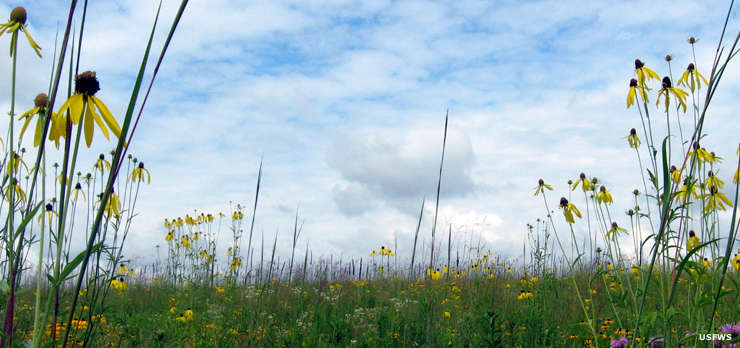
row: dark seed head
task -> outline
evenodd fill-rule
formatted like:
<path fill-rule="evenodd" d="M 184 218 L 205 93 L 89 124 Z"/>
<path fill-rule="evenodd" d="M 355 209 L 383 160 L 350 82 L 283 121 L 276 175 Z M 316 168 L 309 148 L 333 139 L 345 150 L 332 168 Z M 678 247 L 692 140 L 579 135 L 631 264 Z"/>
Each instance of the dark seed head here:
<path fill-rule="evenodd" d="M 694 44 L 700 40 L 696 38 L 692 36 L 693 37 L 691 37 L 687 40 L 688 42 L 689 43 L 693 45 Z"/>
<path fill-rule="evenodd" d="M 662 87 L 665 88 L 671 88 L 672 86 L 672 84 L 670 78 L 667 76 L 665 76 L 662 80 Z"/>
<path fill-rule="evenodd" d="M 99 156 L 100 161 L 101 160 L 104 160 L 105 158 L 104 154 L 101 153 Z"/>
<path fill-rule="evenodd" d="M 634 195 L 639 195 L 639 191 L 638 189 L 634 189 L 633 192 Z"/>
<path fill-rule="evenodd" d="M 670 168 L 670 172 L 673 172 L 677 170 L 676 166 L 674 165 L 673 164 Z"/>
<path fill-rule="evenodd" d="M 10 21 L 15 22 L 22 24 L 26 24 L 25 23 L 27 19 L 27 13 L 24 7 L 18 6 L 13 9 L 10 14 Z"/>
<path fill-rule="evenodd" d="M 45 207 L 46 211 L 52 211 L 53 209 L 53 205 L 51 203 L 47 203 Z"/>
<path fill-rule="evenodd" d="M 632 216 L 634 215 L 634 211 L 633 209 L 629 209 L 627 213 L 627 215 Z"/>
<path fill-rule="evenodd" d="M 694 237 L 695 236 L 695 232 L 692 230 L 689 231 L 689 236 L 692 237 Z"/>
<path fill-rule="evenodd" d="M 145 163 L 141 162 L 138 164 L 138 168 L 143 169 L 144 169 L 144 164 Z"/>
<path fill-rule="evenodd" d="M 48 103 L 49 99 L 47 94 L 43 93 L 39 93 L 34 99 L 34 103 L 35 107 L 46 107 Z"/>
<path fill-rule="evenodd" d="M 544 181 L 543 179 L 539 179 L 538 183 L 540 186 L 544 185 Z"/>
<path fill-rule="evenodd" d="M 580 173 L 580 179 L 585 179 L 586 177 L 585 173 Z"/>
<path fill-rule="evenodd" d="M 687 68 L 687 70 L 693 71 L 695 68 L 694 64 L 692 63 L 690 63 Z"/>
<path fill-rule="evenodd" d="M 569 202 L 568 201 L 565 197 L 562 197 L 560 201 L 560 205 L 564 207 L 566 207 L 567 206 Z"/>
<path fill-rule="evenodd" d="M 76 76 L 75 87 L 75 93 L 91 96 L 95 95 L 100 89 L 99 83 L 96 77 L 96 73 L 92 71 L 86 71 Z"/>
<path fill-rule="evenodd" d="M 636 129 L 634 128 L 633 127 L 630 131 L 630 135 L 634 136 L 635 134 L 636 136 Z"/>
<path fill-rule="evenodd" d="M 75 185 L 75 189 L 80 190 L 82 189 L 81 184 L 79 182 Z"/>
<path fill-rule="evenodd" d="M 568 182 L 568 185 L 572 185 L 573 183 L 573 181 L 572 180 L 568 180 L 567 184 Z"/>
<path fill-rule="evenodd" d="M 673 55 L 669 54 L 665 56 L 665 60 L 668 62 L 672 61 L 673 59 Z"/>
<path fill-rule="evenodd" d="M 639 69 L 643 67 L 644 65 L 644 64 L 641 60 L 637 59 L 635 59 L 635 69 Z"/>
<path fill-rule="evenodd" d="M 708 177 L 710 177 L 714 176 L 713 172 L 711 171 L 708 172 Z"/>
<path fill-rule="evenodd" d="M 615 222 L 612 223 L 612 228 L 617 228 L 618 226 L 619 225 Z"/>
<path fill-rule="evenodd" d="M 598 183 L 598 179 L 597 177 L 593 177 L 591 181 L 594 185 L 595 184 Z"/>
<path fill-rule="evenodd" d="M 638 82 L 636 78 L 635 80 L 634 78 L 630 80 L 629 87 L 637 87 Z"/>

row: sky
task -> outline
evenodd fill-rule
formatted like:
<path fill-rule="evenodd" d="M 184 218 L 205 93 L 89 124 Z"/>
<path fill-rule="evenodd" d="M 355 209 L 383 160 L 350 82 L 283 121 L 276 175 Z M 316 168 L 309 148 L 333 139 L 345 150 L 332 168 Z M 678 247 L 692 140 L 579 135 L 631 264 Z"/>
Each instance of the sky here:
<path fill-rule="evenodd" d="M 718 1 L 585 2 L 577 1 L 348 1 L 306 0 L 234 1 L 191 1 L 177 30 L 130 149 L 152 173 L 152 182 L 141 190 L 125 256 L 142 264 L 153 261 L 156 245 L 165 246 L 163 220 L 197 211 L 228 214 L 235 204 L 253 205 L 259 163 L 263 159 L 263 174 L 255 225 L 255 240 L 278 238 L 278 255 L 289 255 L 294 215 L 303 224 L 297 255 L 308 245 L 314 256 L 360 257 L 384 246 L 396 246 L 398 254 L 408 257 L 422 200 L 426 200 L 420 235 L 424 248 L 429 248 L 445 115 L 449 111 L 449 126 L 439 205 L 438 232 L 452 228 L 453 249 L 480 243 L 507 259 L 521 255 L 528 224 L 546 215 L 541 197 L 532 195 L 540 177 L 556 189 L 547 196 L 553 210 L 560 197 L 569 195 L 566 182 L 583 172 L 598 177 L 614 196 L 613 218 L 623 226 L 630 224 L 623 212 L 633 206 L 631 190 L 642 187 L 638 163 L 625 138 L 631 128 L 643 129 L 636 108 L 626 109 L 625 100 L 636 57 L 662 76 L 670 73 L 664 56 L 673 54 L 672 74 L 677 78 L 693 58 L 688 37 L 700 38 L 696 48 L 697 69 L 707 77 L 729 3 Z M 121 121 L 159 2 L 152 0 L 90 2 L 83 39 L 81 70 L 95 70 L 102 88 L 98 95 Z M 25 41 L 19 46 L 18 111 L 29 109 L 34 96 L 48 87 L 56 32 L 63 29 L 67 11 L 65 2 L 47 0 L 0 4 L 0 14 L 19 4 L 27 7 L 29 31 L 43 48 L 43 59 L 36 58 Z M 703 146 L 727 159 L 718 167 L 720 177 L 730 182 L 738 139 L 737 113 L 740 70 L 732 62 L 709 109 Z M 159 52 L 179 1 L 164 0 L 153 52 Z M 109 152 L 116 143 L 106 142 L 98 131 L 92 148 L 81 153 L 80 165 L 89 167 L 100 152 Z M 9 58 L 0 59 L 0 109 L 9 110 Z M 655 134 L 666 134 L 665 119 L 651 102 Z M 730 38 L 738 31 L 738 17 L 733 13 L 728 24 Z M 554 213 L 560 231 L 567 231 L 560 211 Z M 722 213 L 723 231 L 728 231 L 729 213 Z M 581 207 L 585 202 L 576 193 L 572 201 Z M 583 222 L 575 228 L 579 236 L 585 235 Z M 8 45 L 9 37 L 3 34 L 0 45 Z M 220 250 L 229 243 L 222 233 Z"/>

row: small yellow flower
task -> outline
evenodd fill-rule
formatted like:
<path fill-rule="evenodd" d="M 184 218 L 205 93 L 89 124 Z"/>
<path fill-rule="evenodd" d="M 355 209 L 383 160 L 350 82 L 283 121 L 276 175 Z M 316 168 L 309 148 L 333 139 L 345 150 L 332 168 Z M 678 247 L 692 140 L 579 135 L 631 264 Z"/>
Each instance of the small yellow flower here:
<path fill-rule="evenodd" d="M 538 184 L 538 186 L 534 189 L 536 189 L 534 195 L 536 196 L 540 193 L 544 193 L 544 189 L 548 189 L 548 190 L 552 191 L 553 189 L 551 185 L 545 183 L 543 179 L 539 179 Z"/>
<path fill-rule="evenodd" d="M 648 96 L 646 90 L 648 89 L 643 89 L 638 87 L 638 81 L 634 78 L 630 80 L 629 89 L 627 99 L 627 108 L 631 107 L 635 103 L 636 97 L 638 93 L 645 102 L 649 102 Z"/>
<path fill-rule="evenodd" d="M 628 141 L 629 146 L 632 148 L 637 149 L 641 143 L 641 141 L 638 136 L 635 128 L 630 129 L 630 134 L 626 137 Z"/>
<path fill-rule="evenodd" d="M 691 251 L 697 248 L 701 243 L 699 239 L 695 234 L 696 233 L 692 230 L 690 231 L 689 232 L 689 238 L 687 241 L 687 248 L 690 252 Z"/>
<path fill-rule="evenodd" d="M 613 198 L 610 193 L 606 190 L 605 186 L 601 186 L 599 191 L 595 196 L 596 199 L 598 203 L 613 203 Z"/>
<path fill-rule="evenodd" d="M 444 317 L 446 318 L 450 318 L 451 316 L 450 312 L 446 311 L 444 313 Z"/>
<path fill-rule="evenodd" d="M 54 215 L 58 216 L 57 212 L 53 210 L 53 205 L 51 204 L 46 204 L 45 208 L 45 212 L 41 214 L 37 217 L 37 219 L 40 224 L 45 214 L 48 218 L 48 222 L 49 226 L 51 226 Z"/>
<path fill-rule="evenodd" d="M 10 17 L 10 21 L 5 23 L 0 24 L 0 36 L 2 36 L 5 32 L 15 34 L 19 30 L 24 33 L 30 45 L 41 59 L 41 47 L 34 41 L 25 25 L 27 18 L 27 13 L 24 7 L 17 6 L 11 12 Z M 13 45 L 18 41 L 11 39 L 10 55 L 12 57 L 15 50 Z"/>
<path fill-rule="evenodd" d="M 169 231 L 167 235 L 166 236 L 165 240 L 169 242 L 170 241 L 174 238 L 174 231 Z"/>
<path fill-rule="evenodd" d="M 193 320 L 194 316 L 193 310 L 189 308 L 184 312 L 184 316 L 187 321 L 189 321 Z"/>
<path fill-rule="evenodd" d="M 670 95 L 673 95 L 685 113 L 687 111 L 686 100 L 688 93 L 682 90 L 677 88 L 673 88 L 670 78 L 666 76 L 663 79 L 662 84 L 662 88 L 660 89 L 656 103 L 656 106 L 660 104 L 661 97 L 665 97 L 664 103 L 666 112 L 667 112 L 670 105 Z"/>
<path fill-rule="evenodd" d="M 26 195 L 24 191 L 23 191 L 18 183 L 18 180 L 15 178 L 11 178 L 9 183 L 5 189 L 4 196 L 7 201 L 10 202 L 11 192 L 15 192 L 15 196 L 19 198 L 21 202 L 25 202 L 26 200 Z"/>
<path fill-rule="evenodd" d="M 708 200 L 704 209 L 705 212 L 718 209 L 723 211 L 726 210 L 725 204 L 730 207 L 733 206 L 730 200 L 723 193 L 718 191 L 716 187 L 710 187 L 708 193 L 701 197 Z"/>
<path fill-rule="evenodd" d="M 579 218 L 583 217 L 581 213 L 578 209 L 574 204 L 568 202 L 568 200 L 564 197 L 562 197 L 560 202 L 560 206 L 563 210 L 564 215 L 567 222 L 572 223 L 574 223 L 574 214 Z"/>
<path fill-rule="evenodd" d="M 572 186 L 572 190 L 574 190 L 579 186 L 577 185 L 581 184 L 583 192 L 589 191 L 592 187 L 592 183 L 586 177 L 585 173 L 581 173 L 578 180 L 575 181 Z"/>
<path fill-rule="evenodd" d="M 121 204 L 120 200 L 118 196 L 115 192 L 111 192 L 111 194 L 106 204 L 105 214 L 108 216 L 120 217 L 122 215 L 121 210 Z"/>
<path fill-rule="evenodd" d="M 128 284 L 123 280 L 123 276 L 118 279 L 113 279 L 111 282 L 111 287 L 116 290 L 120 291 L 124 291 L 128 289 Z"/>
<path fill-rule="evenodd" d="M 619 233 L 623 233 L 627 234 L 628 232 L 626 229 L 619 227 L 617 223 L 613 222 L 610 230 L 606 232 L 606 237 L 608 238 L 612 238 L 616 240 L 617 236 Z"/>
<path fill-rule="evenodd" d="M 635 59 L 635 73 L 638 79 L 639 87 L 645 90 L 651 90 L 645 84 L 647 80 L 654 79 L 660 82 L 660 78 L 658 74 L 652 70 L 644 66 L 646 65 L 640 59 Z"/>
<path fill-rule="evenodd" d="M 38 117 L 35 129 L 34 142 L 34 147 L 38 147 L 40 144 L 46 117 L 49 115 L 47 107 L 48 101 L 48 96 L 44 93 L 39 93 L 34 100 L 35 107 L 22 114 L 18 119 L 20 121 L 26 119 L 19 134 L 19 140 L 22 138 L 27 128 L 34 116 L 38 115 Z M 49 131 L 49 139 L 55 141 L 57 148 L 59 144 L 59 138 L 64 136 L 65 129 L 61 118 L 56 113 L 51 113 L 51 122 Z"/>
<path fill-rule="evenodd" d="M 696 70 L 694 64 L 690 63 L 678 82 L 678 85 L 682 85 L 688 87 L 693 93 L 695 89 L 701 89 L 702 83 L 703 81 L 704 85 L 709 85 L 706 78 Z"/>

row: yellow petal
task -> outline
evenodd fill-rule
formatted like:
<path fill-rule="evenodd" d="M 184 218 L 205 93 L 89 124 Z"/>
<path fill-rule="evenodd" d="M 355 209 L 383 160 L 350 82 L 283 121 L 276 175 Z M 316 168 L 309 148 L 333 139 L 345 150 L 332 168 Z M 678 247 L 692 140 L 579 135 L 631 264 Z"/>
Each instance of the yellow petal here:
<path fill-rule="evenodd" d="M 40 145 L 42 138 L 43 128 L 44 124 L 43 120 L 40 116 L 37 121 L 34 139 L 34 147 L 38 147 Z"/>
<path fill-rule="evenodd" d="M 91 145 L 94 129 L 93 117 L 91 113 L 90 107 L 88 107 L 86 116 L 84 118 L 84 127 L 85 139 L 88 149 Z"/>
<path fill-rule="evenodd" d="M 92 96 L 91 98 L 97 107 L 104 120 L 113 133 L 118 137 L 120 137 L 121 131 L 120 127 L 116 121 L 112 114 L 107 107 L 99 98 Z"/>
<path fill-rule="evenodd" d="M 39 57 L 40 59 L 42 56 L 40 52 L 41 48 L 33 39 L 30 35 L 27 29 L 23 25 L 22 29 L 24 30 L 22 30 L 26 36 L 29 42 L 29 43 Z"/>
<path fill-rule="evenodd" d="M 110 139 L 108 130 L 107 129 L 100 118 L 100 117 L 95 111 L 93 107 L 89 107 L 91 108 L 88 108 L 88 112 L 91 113 L 95 121 L 98 125 L 106 138 L 106 139 Z"/>

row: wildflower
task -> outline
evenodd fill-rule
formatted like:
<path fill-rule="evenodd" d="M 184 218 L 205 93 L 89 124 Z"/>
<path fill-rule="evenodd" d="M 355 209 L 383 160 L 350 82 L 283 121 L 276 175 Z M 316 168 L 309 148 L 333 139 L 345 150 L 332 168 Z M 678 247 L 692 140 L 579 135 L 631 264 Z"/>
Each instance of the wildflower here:
<path fill-rule="evenodd" d="M 572 188 L 572 190 L 575 190 L 578 186 L 578 185 L 582 183 L 582 188 L 583 192 L 585 192 L 591 189 L 591 183 L 586 177 L 585 173 L 581 173 L 578 180 L 573 183 Z"/>
<path fill-rule="evenodd" d="M 638 79 L 639 85 L 641 89 L 650 90 L 645 84 L 646 80 L 653 79 L 660 81 L 660 78 L 658 74 L 652 70 L 644 66 L 646 65 L 640 59 L 635 59 L 635 73 Z"/>
<path fill-rule="evenodd" d="M 536 188 L 534 195 L 536 196 L 540 193 L 544 193 L 544 189 L 547 189 L 551 191 L 554 189 L 551 186 L 551 185 L 545 183 L 543 179 L 539 179 L 538 184 L 538 185 Z"/>
<path fill-rule="evenodd" d="M 670 171 L 671 176 L 672 180 L 675 184 L 679 184 L 681 181 L 681 174 L 676 167 L 677 166 L 671 166 Z"/>
<path fill-rule="evenodd" d="M 635 128 L 631 128 L 629 135 L 626 137 L 628 141 L 629 146 L 632 148 L 637 149 L 641 143 L 641 142 L 638 136 Z"/>
<path fill-rule="evenodd" d="M 19 140 L 22 138 L 34 115 L 40 116 L 37 120 L 34 139 L 34 147 L 40 146 L 45 118 L 48 114 L 47 106 L 48 102 L 48 96 L 44 93 L 40 93 L 35 97 L 34 102 L 35 107 L 22 114 L 18 119 L 19 121 L 25 119 L 24 123 L 19 134 Z M 52 112 L 51 119 L 51 123 L 49 131 L 49 139 L 56 141 L 57 148 L 59 144 L 59 137 L 64 135 L 64 125 L 59 116 Z"/>
<path fill-rule="evenodd" d="M 187 321 L 193 320 L 194 316 L 194 314 L 191 308 L 189 308 L 184 312 L 184 316 Z"/>
<path fill-rule="evenodd" d="M 687 200 L 691 194 L 692 195 L 698 199 L 699 197 L 698 192 L 697 194 L 696 186 L 694 182 L 689 180 L 689 178 L 686 178 L 683 185 L 679 190 L 676 195 L 677 199 Z"/>
<path fill-rule="evenodd" d="M 649 102 L 648 96 L 646 91 L 647 89 L 638 88 L 638 81 L 634 78 L 630 80 L 629 89 L 627 99 L 627 108 L 631 107 L 635 102 L 636 97 L 637 93 L 640 93 L 640 97 L 646 102 Z"/>
<path fill-rule="evenodd" d="M 119 198 L 117 194 L 111 189 L 111 194 L 106 204 L 105 212 L 108 217 L 112 215 L 115 217 L 119 217 L 122 215 L 121 210 L 121 203 Z"/>
<path fill-rule="evenodd" d="M 570 223 L 575 223 L 573 216 L 574 212 L 577 217 L 581 218 L 582 216 L 580 212 L 574 204 L 568 202 L 568 200 L 564 197 L 562 197 L 560 203 L 560 207 L 563 208 L 563 211 L 566 221 Z"/>
<path fill-rule="evenodd" d="M 7 167 L 6 171 L 8 176 L 10 176 L 12 172 L 13 174 L 14 172 L 17 176 L 19 174 L 20 166 L 21 164 L 26 170 L 26 172 L 29 172 L 29 169 L 27 165 L 20 155 L 16 152 L 12 150 L 12 154 L 10 157 L 10 163 Z"/>
<path fill-rule="evenodd" d="M 128 289 L 128 284 L 123 280 L 123 276 L 118 279 L 113 279 L 110 284 L 113 289 L 120 291 L 124 291 Z"/>
<path fill-rule="evenodd" d="M 703 266 L 708 268 L 711 267 L 712 263 L 708 258 L 704 257 L 702 261 L 702 264 Z"/>
<path fill-rule="evenodd" d="M 40 224 L 42 219 L 45 214 L 48 218 L 49 224 L 50 226 L 52 223 L 53 216 L 55 215 L 59 216 L 57 212 L 53 210 L 53 205 L 49 203 L 45 205 L 45 212 L 39 215 L 37 219 Z"/>
<path fill-rule="evenodd" d="M 122 263 L 119 267 L 117 271 L 119 275 L 124 275 L 128 273 L 128 268 Z"/>
<path fill-rule="evenodd" d="M 723 188 L 724 184 L 722 180 L 715 176 L 713 172 L 709 170 L 708 175 L 706 182 L 706 187 L 711 189 L 712 188 L 719 189 Z"/>
<path fill-rule="evenodd" d="M 708 199 L 707 203 L 704 209 L 705 212 L 718 209 L 723 211 L 727 209 L 724 204 L 727 204 L 731 208 L 733 206 L 729 199 L 723 193 L 718 191 L 716 187 L 710 187 L 709 192 L 701 197 L 704 199 Z"/>
<path fill-rule="evenodd" d="M 611 339 L 611 343 L 610 348 L 623 348 L 628 346 L 629 344 L 625 336 L 622 336 L 618 339 Z"/>
<path fill-rule="evenodd" d="M 613 222 L 609 231 L 607 231 L 606 236 L 607 238 L 611 238 L 616 239 L 619 233 L 623 233 L 627 234 L 628 233 L 626 229 L 619 227 L 617 223 Z"/>
<path fill-rule="evenodd" d="M 682 85 L 688 87 L 693 93 L 695 89 L 701 89 L 701 84 L 703 80 L 704 85 L 708 85 L 708 82 L 706 78 L 696 70 L 694 64 L 690 63 L 678 82 L 678 85 Z"/>
<path fill-rule="evenodd" d="M 605 186 L 601 186 L 599 191 L 595 196 L 596 199 L 598 203 L 613 203 L 613 199 L 610 193 L 606 190 Z"/>
<path fill-rule="evenodd" d="M 243 219 L 243 213 L 240 211 L 235 211 L 232 215 L 232 220 L 239 220 Z"/>
<path fill-rule="evenodd" d="M 740 254 L 738 253 L 736 253 L 733 259 L 733 260 L 732 264 L 735 270 L 738 271 L 740 270 Z"/>
<path fill-rule="evenodd" d="M 215 286 L 216 292 L 219 293 L 219 294 L 224 292 L 225 290 L 225 288 L 217 286 Z"/>
<path fill-rule="evenodd" d="M 659 105 L 662 96 L 665 96 L 665 109 L 667 113 L 670 105 L 670 95 L 672 94 L 676 99 L 678 101 L 684 112 L 686 112 L 687 108 L 686 104 L 686 100 L 688 93 L 680 89 L 672 87 L 671 79 L 667 76 L 662 79 L 662 88 L 660 89 L 656 103 L 656 105 Z"/>
<path fill-rule="evenodd" d="M 444 317 L 446 318 L 450 318 L 451 316 L 450 312 L 446 311 L 444 313 Z"/>
<path fill-rule="evenodd" d="M 82 188 L 81 184 L 78 182 L 75 186 L 72 192 L 75 202 L 77 199 L 79 194 L 82 194 L 83 199 L 86 200 L 86 195 Z"/>
<path fill-rule="evenodd" d="M 519 300 L 531 299 L 534 296 L 532 292 L 530 291 L 521 290 L 520 293 L 517 298 Z"/>
<path fill-rule="evenodd" d="M 98 98 L 94 95 L 100 90 L 99 83 L 94 72 L 87 71 L 76 76 L 75 83 L 75 92 L 61 107 L 58 113 L 62 114 L 66 111 L 70 111 L 70 119 L 73 124 L 78 124 L 83 116 L 85 110 L 84 121 L 85 140 L 88 147 L 90 147 L 92 142 L 94 126 L 96 122 L 106 138 L 109 139 L 109 128 L 117 137 L 120 136 L 121 130 L 117 122 L 105 104 Z M 96 108 L 101 114 L 96 113 Z"/>
<path fill-rule="evenodd" d="M 173 319 L 176 321 L 181 322 L 183 323 L 187 321 L 187 320 L 183 314 L 182 313 L 177 317 Z"/>
<path fill-rule="evenodd" d="M 24 33 L 30 45 L 41 59 L 42 54 L 40 52 L 41 48 L 33 39 L 28 31 L 27 27 L 25 25 L 27 18 L 27 13 L 24 7 L 18 6 L 11 11 L 10 17 L 10 21 L 5 23 L 0 24 L 0 36 L 5 33 L 14 33 L 19 30 Z M 13 46 L 17 41 L 11 40 L 11 44 L 10 55 L 13 56 L 14 51 Z"/>
<path fill-rule="evenodd" d="M 443 276 L 440 270 L 437 268 L 432 274 L 431 276 L 432 280 L 438 280 L 442 279 Z"/>
<path fill-rule="evenodd" d="M 714 162 L 714 156 L 704 148 L 700 146 L 698 142 L 694 142 L 694 150 L 689 153 L 692 158 L 697 160 L 697 163 L 699 167 L 706 163 L 710 163 L 710 164 Z"/>
<path fill-rule="evenodd" d="M 165 238 L 166 241 L 168 242 L 172 240 L 174 236 L 174 231 L 170 230 L 172 231 L 169 231 Z"/>
<path fill-rule="evenodd" d="M 18 180 L 15 178 L 11 178 L 10 183 L 5 190 L 4 196 L 7 201 L 10 202 L 10 200 L 11 192 L 15 192 L 16 197 L 17 197 L 21 200 L 19 201 L 25 202 L 26 198 L 25 192 L 23 191 L 18 183 Z"/>
<path fill-rule="evenodd" d="M 694 230 L 690 230 L 689 233 L 689 238 L 687 241 L 687 248 L 690 252 L 691 251 L 698 247 L 701 243 L 699 239 L 695 234 Z"/>

